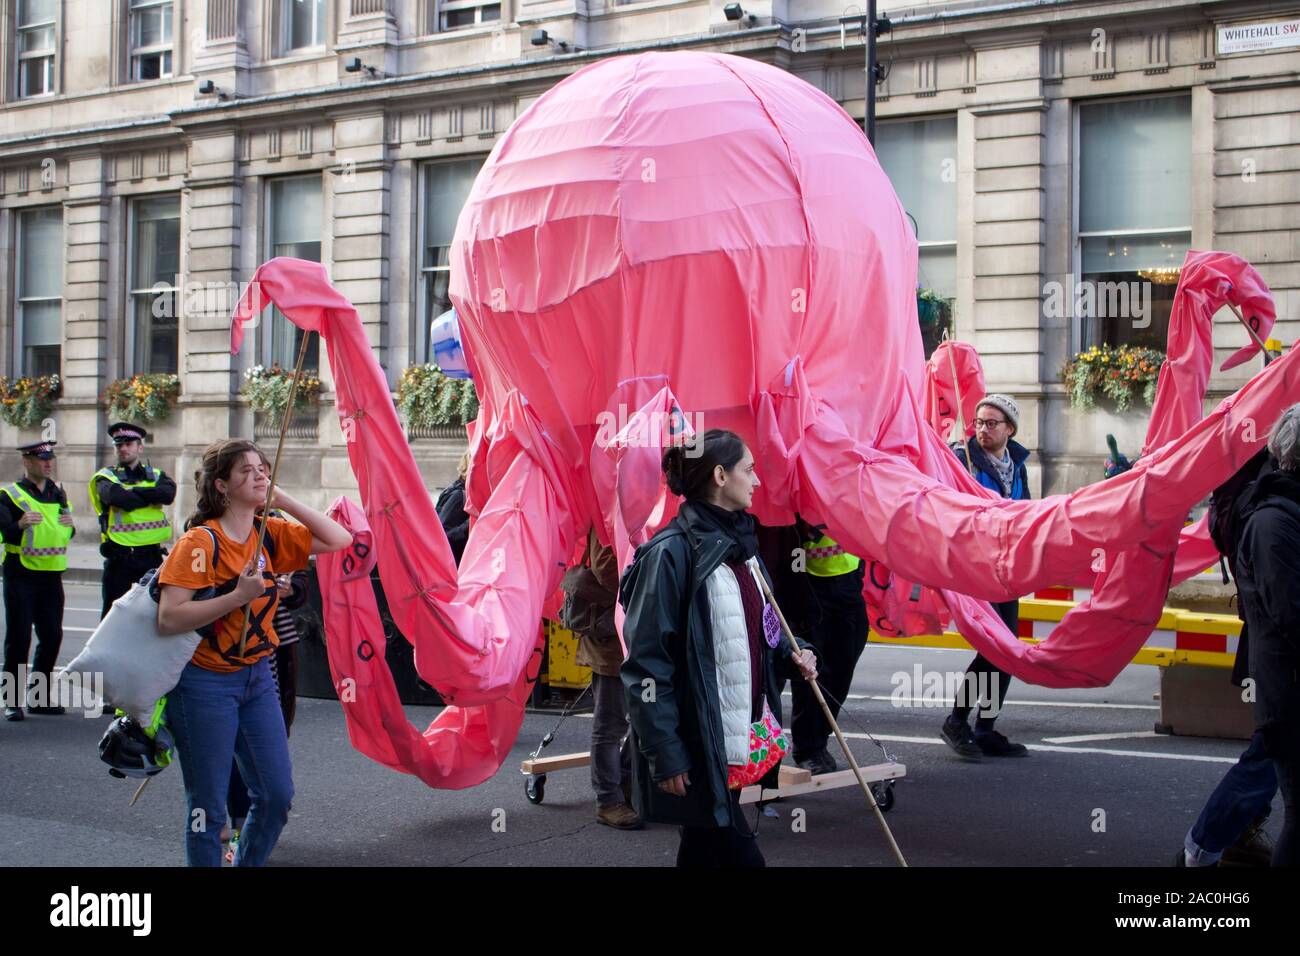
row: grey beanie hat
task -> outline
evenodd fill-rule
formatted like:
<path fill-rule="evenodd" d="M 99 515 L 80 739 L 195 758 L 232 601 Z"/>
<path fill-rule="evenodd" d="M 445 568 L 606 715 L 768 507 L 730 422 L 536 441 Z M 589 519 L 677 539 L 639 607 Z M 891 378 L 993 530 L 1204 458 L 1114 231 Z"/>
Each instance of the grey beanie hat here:
<path fill-rule="evenodd" d="M 1000 393 L 993 393 L 985 396 L 976 406 L 977 414 L 979 407 L 987 405 L 1000 410 L 1018 434 L 1020 414 L 1018 404 L 1011 396 Z"/>

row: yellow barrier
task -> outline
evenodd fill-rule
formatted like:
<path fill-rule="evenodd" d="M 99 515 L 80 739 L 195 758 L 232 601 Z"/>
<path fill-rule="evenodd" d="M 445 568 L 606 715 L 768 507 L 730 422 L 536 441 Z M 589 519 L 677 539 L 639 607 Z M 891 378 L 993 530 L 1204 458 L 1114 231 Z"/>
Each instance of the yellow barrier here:
<path fill-rule="evenodd" d="M 1183 664 L 1231 668 L 1235 659 L 1236 646 L 1241 630 L 1241 621 L 1235 616 L 1197 612 L 1175 608 L 1165 608 L 1148 641 L 1134 656 L 1133 663 L 1160 666 Z M 1078 602 L 1024 597 L 1020 602 L 1020 620 L 1019 637 L 1029 643 L 1040 643 Z M 906 638 L 888 637 L 871 630 L 867 638 L 870 643 L 971 650 L 969 643 L 958 632 L 948 631 L 941 635 L 924 635 Z"/>
<path fill-rule="evenodd" d="M 591 682 L 591 668 L 576 664 L 576 655 L 578 644 L 578 635 L 553 620 L 544 619 L 547 641 L 545 682 L 552 687 L 583 689 Z"/>

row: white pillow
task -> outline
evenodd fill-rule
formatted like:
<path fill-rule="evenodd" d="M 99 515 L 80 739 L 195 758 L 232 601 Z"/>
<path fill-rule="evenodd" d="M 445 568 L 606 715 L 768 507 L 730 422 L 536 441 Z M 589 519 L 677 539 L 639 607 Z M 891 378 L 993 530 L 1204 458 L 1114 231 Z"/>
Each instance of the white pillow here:
<path fill-rule="evenodd" d="M 157 623 L 158 606 L 146 584 L 137 583 L 113 604 L 108 614 L 95 630 L 85 647 L 63 671 L 64 678 L 82 681 L 82 688 L 94 686 L 95 674 L 102 675 L 103 698 L 112 705 L 136 717 L 144 726 L 148 726 L 158 700 L 173 689 L 202 639 L 196 631 L 167 636 L 159 634 Z"/>

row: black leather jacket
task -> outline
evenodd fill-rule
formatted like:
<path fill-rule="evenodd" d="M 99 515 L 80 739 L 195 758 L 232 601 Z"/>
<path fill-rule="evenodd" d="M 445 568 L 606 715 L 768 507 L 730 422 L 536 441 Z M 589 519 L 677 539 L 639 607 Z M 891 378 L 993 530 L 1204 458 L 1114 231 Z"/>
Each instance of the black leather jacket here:
<path fill-rule="evenodd" d="M 633 748 L 633 804 L 642 818 L 655 822 L 693 826 L 729 826 L 732 822 L 713 639 L 705 581 L 721 564 L 730 544 L 718 531 L 681 514 L 638 550 L 620 584 L 620 598 L 626 614 L 623 632 L 629 653 L 620 673 L 627 693 Z M 783 639 L 776 650 L 765 651 L 763 672 L 768 705 L 780 722 L 780 689 L 784 679 L 802 679 L 791 659 L 790 644 Z M 655 783 L 687 771 L 690 782 L 685 798 L 662 792 Z"/>

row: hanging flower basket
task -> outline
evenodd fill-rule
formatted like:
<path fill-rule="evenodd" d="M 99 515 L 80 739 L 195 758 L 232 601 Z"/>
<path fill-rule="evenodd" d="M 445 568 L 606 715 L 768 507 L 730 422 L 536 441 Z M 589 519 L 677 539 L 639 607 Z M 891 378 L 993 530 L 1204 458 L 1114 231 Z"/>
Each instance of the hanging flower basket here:
<path fill-rule="evenodd" d="M 934 290 L 921 288 L 917 292 L 917 313 L 925 354 L 928 358 L 943 338 L 945 331 L 951 332 L 952 324 L 952 299 L 941 295 Z"/>
<path fill-rule="evenodd" d="M 255 366 L 245 372 L 241 393 L 255 412 L 265 413 L 278 419 L 288 406 L 293 372 L 282 368 L 276 363 L 269 367 Z M 321 388 L 321 381 L 315 372 L 304 371 L 300 377 L 294 397 L 294 410 L 306 409 L 318 405 Z"/>
<path fill-rule="evenodd" d="M 177 375 L 166 373 L 136 374 L 110 383 L 105 392 L 102 399 L 111 420 L 121 420 L 145 424 L 161 421 L 170 416 L 180 392 L 180 381 Z"/>
<path fill-rule="evenodd" d="M 56 400 L 61 392 L 61 381 L 58 375 L 15 378 L 0 377 L 0 419 L 13 426 L 24 428 L 37 426 L 52 413 Z"/>
<path fill-rule="evenodd" d="M 409 430 L 426 429 L 442 425 L 463 425 L 475 419 L 478 413 L 478 401 L 472 380 L 449 378 L 434 364 L 420 364 L 405 369 L 399 382 L 397 404 Z"/>
<path fill-rule="evenodd" d="M 1153 404 L 1159 372 L 1167 356 L 1159 350 L 1130 346 L 1113 347 L 1105 345 L 1093 347 L 1076 355 L 1062 368 L 1061 377 L 1069 389 L 1070 401 L 1075 408 L 1093 409 L 1100 397 L 1114 401 L 1117 411 L 1125 411 L 1140 398 L 1149 406 Z"/>

